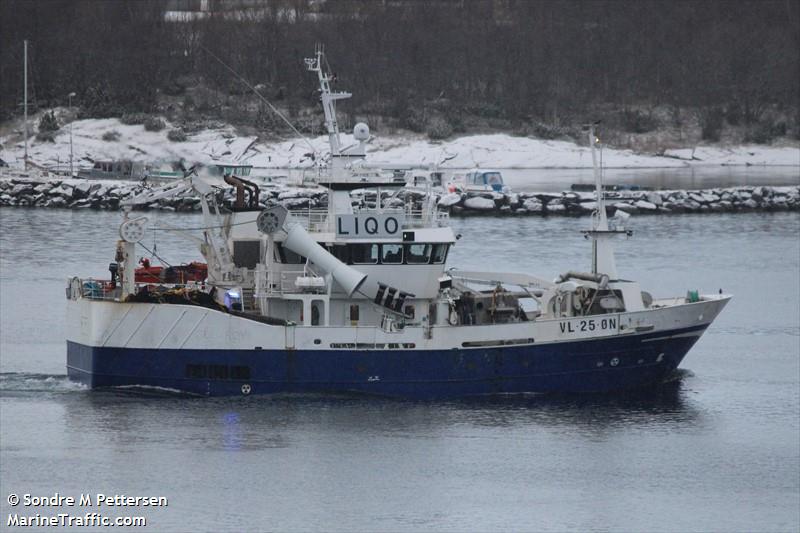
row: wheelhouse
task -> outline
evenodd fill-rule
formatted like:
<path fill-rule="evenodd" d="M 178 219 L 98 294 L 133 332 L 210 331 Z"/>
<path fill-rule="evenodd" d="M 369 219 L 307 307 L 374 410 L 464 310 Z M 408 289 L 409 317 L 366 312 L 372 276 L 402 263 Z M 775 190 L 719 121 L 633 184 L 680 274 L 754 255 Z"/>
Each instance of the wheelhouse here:
<path fill-rule="evenodd" d="M 467 189 L 476 190 L 485 190 L 490 191 L 503 192 L 505 188 L 501 172 L 492 170 L 474 170 L 469 172 L 465 176 L 465 184 Z"/>

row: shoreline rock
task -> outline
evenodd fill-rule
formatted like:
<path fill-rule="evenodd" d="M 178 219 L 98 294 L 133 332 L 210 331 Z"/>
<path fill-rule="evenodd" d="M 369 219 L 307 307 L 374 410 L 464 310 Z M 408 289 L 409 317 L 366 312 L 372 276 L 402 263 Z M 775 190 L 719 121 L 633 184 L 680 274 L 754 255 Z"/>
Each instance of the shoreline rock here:
<path fill-rule="evenodd" d="M 608 193 L 606 204 L 608 213 L 612 215 L 618 210 L 631 214 L 661 214 L 772 211 L 800 210 L 800 186 L 739 186 L 735 187 L 692 190 L 634 191 L 623 191 Z M 69 179 L 40 180 L 24 178 L 0 179 L 0 207 L 37 207 L 118 210 L 121 201 L 147 190 L 140 182 L 116 182 Z M 585 216 L 597 209 L 593 193 L 566 191 L 561 193 L 539 192 L 518 192 L 503 194 L 494 192 L 476 193 L 436 193 L 439 207 L 455 216 Z M 258 204 L 264 207 L 280 203 L 290 209 L 313 209 L 327 206 L 327 192 L 324 188 L 266 184 L 261 190 Z M 200 211 L 200 201 L 196 196 L 184 195 L 158 200 L 135 210 L 151 209 L 182 212 Z M 425 193 L 414 189 L 403 189 L 393 199 L 388 191 L 383 193 L 384 205 L 388 207 L 400 207 L 409 202 L 420 205 L 426 198 Z M 352 193 L 353 205 L 375 206 L 375 191 L 360 190 Z M 223 191 L 224 203 L 233 200 L 233 188 Z"/>

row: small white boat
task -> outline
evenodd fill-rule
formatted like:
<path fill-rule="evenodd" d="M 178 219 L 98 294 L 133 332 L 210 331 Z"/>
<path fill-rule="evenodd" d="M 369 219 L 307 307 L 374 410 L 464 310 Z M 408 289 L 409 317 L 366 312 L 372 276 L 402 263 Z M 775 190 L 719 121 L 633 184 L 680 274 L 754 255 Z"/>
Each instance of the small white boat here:
<path fill-rule="evenodd" d="M 463 175 L 454 175 L 446 187 L 449 192 L 461 192 L 474 193 L 487 192 L 510 193 L 510 188 L 504 184 L 502 174 L 498 170 L 476 169 L 471 169 Z"/>

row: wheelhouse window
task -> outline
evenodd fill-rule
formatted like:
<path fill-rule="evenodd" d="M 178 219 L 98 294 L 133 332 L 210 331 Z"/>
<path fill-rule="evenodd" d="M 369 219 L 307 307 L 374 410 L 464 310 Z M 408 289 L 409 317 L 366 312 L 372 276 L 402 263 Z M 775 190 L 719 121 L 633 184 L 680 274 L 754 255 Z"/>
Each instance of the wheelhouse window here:
<path fill-rule="evenodd" d="M 485 181 L 485 183 L 491 185 L 502 185 L 503 183 L 502 177 L 500 173 L 496 172 L 488 172 L 483 174 Z"/>
<path fill-rule="evenodd" d="M 403 245 L 399 244 L 383 244 L 381 247 L 381 260 L 383 264 L 403 264 Z"/>
<path fill-rule="evenodd" d="M 449 247 L 448 243 L 408 243 L 404 245 L 397 243 L 373 244 L 351 243 L 346 246 L 334 246 L 328 245 L 328 250 L 338 259 L 348 264 L 386 264 L 390 265 L 401 264 L 419 265 L 426 264 L 443 264 L 446 260 Z"/>
<path fill-rule="evenodd" d="M 406 262 L 409 264 L 428 264 L 431 258 L 432 246 L 431 244 L 414 243 L 414 244 L 405 244 L 405 252 Z"/>
<path fill-rule="evenodd" d="M 332 243 L 325 246 L 331 254 L 339 260 L 346 264 L 350 262 L 350 259 L 348 251 L 348 246 L 340 244 L 332 244 Z"/>
<path fill-rule="evenodd" d="M 350 244 L 350 259 L 353 264 L 377 264 L 379 255 L 379 246 L 376 244 Z"/>
<path fill-rule="evenodd" d="M 432 259 L 432 263 L 437 264 L 443 264 L 446 260 L 447 255 L 448 251 L 448 244 L 441 243 L 433 245 Z"/>

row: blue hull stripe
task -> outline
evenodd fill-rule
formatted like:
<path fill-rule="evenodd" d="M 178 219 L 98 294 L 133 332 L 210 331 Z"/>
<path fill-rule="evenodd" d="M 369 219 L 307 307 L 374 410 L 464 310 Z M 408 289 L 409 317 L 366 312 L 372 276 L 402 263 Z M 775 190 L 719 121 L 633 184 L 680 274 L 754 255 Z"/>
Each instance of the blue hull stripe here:
<path fill-rule="evenodd" d="M 67 367 L 70 378 L 93 387 L 126 386 L 157 386 L 202 395 L 241 395 L 243 387 L 252 394 L 307 392 L 357 392 L 415 398 L 453 397 L 485 394 L 527 392 L 600 392 L 645 386 L 660 380 L 676 368 L 707 326 L 700 326 L 645 334 L 535 345 L 491 347 L 461 350 L 184 350 L 93 347 L 67 341 Z M 698 336 L 669 337 L 696 331 Z"/>

